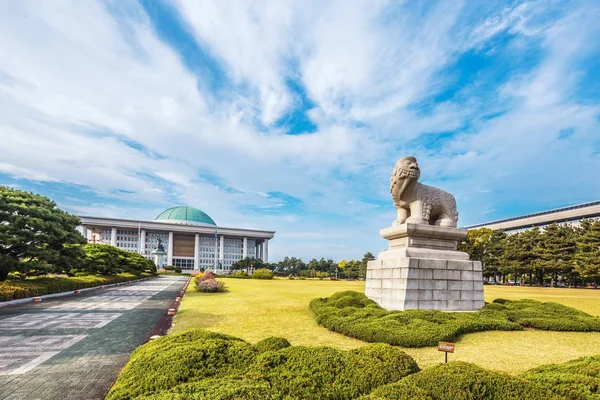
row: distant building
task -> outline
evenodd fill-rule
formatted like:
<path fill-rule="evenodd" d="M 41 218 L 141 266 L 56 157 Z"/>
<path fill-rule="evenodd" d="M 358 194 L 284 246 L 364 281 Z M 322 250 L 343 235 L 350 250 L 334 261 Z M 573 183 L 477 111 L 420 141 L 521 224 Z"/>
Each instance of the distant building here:
<path fill-rule="evenodd" d="M 510 233 L 529 229 L 535 227 L 543 227 L 555 223 L 566 223 L 578 225 L 581 220 L 585 218 L 600 218 L 600 201 L 596 201 L 587 203 L 530 214 L 494 221 L 464 227 L 467 229 L 488 228 L 495 230 L 500 229 Z"/>
<path fill-rule="evenodd" d="M 134 220 L 102 217 L 80 216 L 81 225 L 78 229 L 89 242 L 108 244 L 127 251 L 137 252 L 150 259 L 156 259 L 152 253 L 156 250 L 160 238 L 167 256 L 161 258 L 158 266 L 172 265 L 187 270 L 209 269 L 221 273 L 228 273 L 232 264 L 246 257 L 256 257 L 268 263 L 268 241 L 274 237 L 275 232 L 249 229 L 219 227 L 206 213 L 192 207 L 183 206 L 170 208 L 161 213 L 152 221 Z"/>

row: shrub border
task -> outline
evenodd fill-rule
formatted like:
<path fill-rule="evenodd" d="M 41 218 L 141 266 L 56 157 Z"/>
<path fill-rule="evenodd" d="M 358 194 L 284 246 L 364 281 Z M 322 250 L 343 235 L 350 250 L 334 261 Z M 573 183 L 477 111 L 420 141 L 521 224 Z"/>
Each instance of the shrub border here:
<path fill-rule="evenodd" d="M 47 294 L 38 296 L 12 300 L 4 301 L 0 301 L 0 308 L 9 306 L 22 304 L 30 302 L 33 302 L 35 298 L 48 299 L 67 296 L 76 295 L 76 290 L 71 290 L 71 291 L 55 293 Z M 80 293 L 115 286 L 157 278 L 157 276 L 152 276 L 150 277 L 133 279 L 115 283 L 105 284 L 97 286 L 85 288 L 77 289 Z"/>

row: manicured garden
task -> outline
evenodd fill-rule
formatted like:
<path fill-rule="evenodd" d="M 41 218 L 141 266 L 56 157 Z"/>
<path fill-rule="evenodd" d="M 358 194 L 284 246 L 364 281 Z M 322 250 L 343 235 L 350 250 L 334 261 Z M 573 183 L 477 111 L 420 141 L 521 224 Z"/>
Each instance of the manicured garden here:
<path fill-rule="evenodd" d="M 332 332 L 317 323 L 309 307 L 310 300 L 320 297 L 328 297 L 337 292 L 347 290 L 364 291 L 364 281 L 294 280 L 283 279 L 269 280 L 233 279 L 223 278 L 229 291 L 225 293 L 198 293 L 191 285 L 175 318 L 173 331 L 177 332 L 196 327 L 203 328 L 236 336 L 253 343 L 271 336 L 285 337 L 294 345 L 324 345 L 346 350 L 364 346 L 365 342 Z M 565 362 L 579 357 L 597 354 L 596 349 L 600 349 L 600 332 L 558 332 L 535 329 L 525 329 L 516 331 L 492 331 L 473 333 L 459 337 L 456 353 L 450 355 L 449 359 L 471 362 L 487 369 L 517 373 L 545 364 Z M 530 299 L 546 302 L 554 302 L 578 309 L 594 316 L 600 316 L 599 291 L 586 289 L 536 288 L 512 286 L 485 286 L 485 298 L 488 303 L 498 298 L 515 300 Z M 435 347 L 403 348 L 405 352 L 415 359 L 422 368 L 439 363 L 443 356 Z"/>
<path fill-rule="evenodd" d="M 484 369 L 466 362 L 452 362 L 421 370 L 414 359 L 398 348 L 385 344 L 369 344 L 357 349 L 347 351 L 326 347 L 291 346 L 285 338 L 267 338 L 253 345 L 236 337 L 198 329 L 192 329 L 181 333 L 163 337 L 142 346 L 136 350 L 107 396 L 107 400 L 142 399 L 213 399 L 363 399 L 442 399 L 446 400 L 489 399 L 505 400 L 590 399 L 598 398 L 600 382 L 600 356 L 589 357 L 564 364 L 543 366 L 516 376 Z"/>
<path fill-rule="evenodd" d="M 469 333 L 495 330 L 504 331 L 513 331 L 531 328 L 553 331 L 582 332 L 600 332 L 600 319 L 573 308 L 556 303 L 544 303 L 529 299 L 512 301 L 504 299 L 497 299 L 485 305 L 481 310 L 471 313 L 450 313 L 434 310 L 387 311 L 363 294 L 355 291 L 343 291 L 326 298 L 318 298 L 311 301 L 310 306 L 318 323 L 333 331 L 368 342 L 377 342 L 406 347 L 417 347 L 436 346 L 439 341 L 455 341 L 462 335 Z"/>

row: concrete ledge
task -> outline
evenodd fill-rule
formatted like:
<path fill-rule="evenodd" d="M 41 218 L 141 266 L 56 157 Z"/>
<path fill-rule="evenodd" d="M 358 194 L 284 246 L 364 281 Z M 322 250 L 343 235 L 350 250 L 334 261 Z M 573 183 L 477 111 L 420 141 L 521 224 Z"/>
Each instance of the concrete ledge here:
<path fill-rule="evenodd" d="M 62 297 L 71 295 L 75 295 L 75 289 L 70 291 L 50 294 L 32 297 L 26 298 L 21 299 L 11 300 L 0 302 L 0 308 L 13 305 L 17 305 L 26 303 L 33 302 L 35 298 L 48 299 Z M 81 293 L 104 288 L 138 282 L 146 280 L 154 279 L 157 277 L 151 277 L 147 278 L 142 278 L 134 280 L 102 285 L 88 288 L 76 289 Z"/>

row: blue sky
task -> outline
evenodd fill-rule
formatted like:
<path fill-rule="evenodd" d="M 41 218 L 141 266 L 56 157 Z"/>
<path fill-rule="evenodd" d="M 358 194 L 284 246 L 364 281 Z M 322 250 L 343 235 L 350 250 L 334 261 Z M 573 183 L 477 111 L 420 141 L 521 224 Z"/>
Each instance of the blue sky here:
<path fill-rule="evenodd" d="M 600 199 L 600 2 L 594 1 L 265 1 L 135 0 L 45 2 L 25 0 L 0 2 L 0 183 L 48 195 L 63 208 L 76 214 L 151 219 L 169 206 L 185 204 L 202 209 L 220 225 L 277 230 L 269 252 L 274 261 L 285 256 L 355 258 L 387 246 L 377 233 L 396 218 L 387 183 L 395 161 L 406 155 L 416 155 L 422 168 L 421 181 L 451 191 L 457 198 L 461 226 Z"/>

